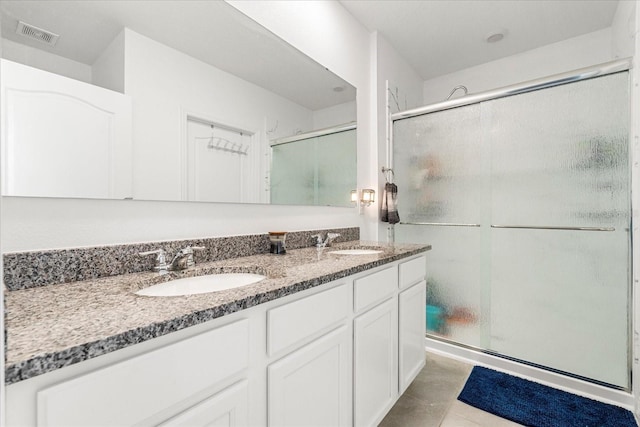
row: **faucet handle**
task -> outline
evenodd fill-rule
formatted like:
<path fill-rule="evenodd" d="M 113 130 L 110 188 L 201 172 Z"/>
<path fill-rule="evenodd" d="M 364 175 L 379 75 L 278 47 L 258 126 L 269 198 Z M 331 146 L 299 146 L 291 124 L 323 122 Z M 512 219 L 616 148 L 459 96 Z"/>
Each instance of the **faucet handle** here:
<path fill-rule="evenodd" d="M 164 274 L 168 272 L 169 266 L 166 261 L 166 253 L 164 249 L 159 249 L 150 251 L 141 252 L 137 255 L 141 256 L 156 255 L 156 265 L 154 266 L 154 270 L 159 272 L 160 274 Z"/>
<path fill-rule="evenodd" d="M 312 235 L 311 238 L 316 238 L 316 246 L 319 247 L 323 246 L 323 241 L 322 236 L 319 232 L 319 234 Z"/>
<path fill-rule="evenodd" d="M 178 251 L 178 254 L 182 254 L 182 255 L 186 256 L 187 260 L 186 261 L 186 267 L 189 268 L 194 266 L 195 264 L 194 255 L 193 257 L 194 251 L 201 251 L 206 249 L 206 247 L 202 246 L 188 246 Z"/>
<path fill-rule="evenodd" d="M 325 246 L 331 246 L 332 241 L 341 235 L 339 234 L 341 233 L 327 233 L 326 239 L 325 242 Z"/>

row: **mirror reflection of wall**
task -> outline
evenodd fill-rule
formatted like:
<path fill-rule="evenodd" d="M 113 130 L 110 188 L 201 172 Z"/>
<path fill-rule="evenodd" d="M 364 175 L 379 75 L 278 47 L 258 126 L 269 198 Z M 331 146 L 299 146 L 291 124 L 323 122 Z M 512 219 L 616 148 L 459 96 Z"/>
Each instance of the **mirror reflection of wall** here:
<path fill-rule="evenodd" d="M 272 151 L 272 163 L 270 185 L 271 202 L 279 204 L 297 204 L 351 207 L 350 192 L 357 187 L 355 170 L 351 166 L 356 163 L 355 124 L 316 132 L 311 135 L 300 135 L 273 141 L 271 145 Z"/>
<path fill-rule="evenodd" d="M 224 2 L 138 1 L 2 1 L 0 5 L 2 21 L 2 54 L 4 59 L 85 83 L 95 89 L 128 97 L 131 104 L 130 158 L 124 161 L 131 172 L 117 170 L 117 176 L 131 177 L 129 193 L 84 190 L 80 193 L 65 185 L 57 191 L 23 193 L 3 191 L 2 195 L 99 198 L 131 198 L 145 200 L 188 200 L 218 202 L 316 204 L 308 200 L 276 199 L 269 196 L 270 140 L 356 120 L 355 88 L 296 50 Z M 251 137 L 251 150 L 228 161 L 212 160 L 212 150 L 188 150 L 194 127 L 194 117 L 199 124 L 216 124 L 216 129 L 231 131 L 241 130 L 244 137 Z M 14 33 L 20 20 L 61 35 L 54 47 Z M 17 130 L 16 111 L 11 104 L 3 112 L 3 127 Z M 217 193 L 211 181 L 220 181 L 220 174 L 240 177 L 233 181 L 237 188 L 226 187 Z M 64 114 L 70 110 L 59 104 L 50 108 L 52 121 L 71 122 Z M 318 204 L 345 205 L 348 193 L 327 197 Z M 3 132 L 3 149 L 24 143 L 15 139 L 16 132 Z M 77 98 L 78 94 L 59 87 L 46 90 L 63 94 L 68 98 Z M 35 182 L 43 180 L 38 170 L 22 170 L 22 176 L 33 176 Z M 2 76 L 3 95 L 16 84 Z M 59 155 L 69 157 L 70 152 L 80 153 L 79 147 L 66 147 Z M 74 167 L 68 163 L 58 170 L 74 175 Z M 344 167 L 355 175 L 355 156 Z M 74 135 L 73 140 L 91 140 L 91 134 Z M 43 137 L 36 135 L 29 145 L 44 144 Z M 196 175 L 205 185 L 194 188 Z M 155 20 L 148 20 L 149 10 L 154 10 Z M 12 170 L 13 164 L 5 164 L 4 171 Z M 86 160 L 76 156 L 76 166 Z M 201 151 L 207 160 L 197 158 Z M 354 152 L 356 143 L 354 135 L 352 142 Z M 179 24 L 173 17 L 180 14 Z M 187 29 L 181 22 L 190 22 Z"/>

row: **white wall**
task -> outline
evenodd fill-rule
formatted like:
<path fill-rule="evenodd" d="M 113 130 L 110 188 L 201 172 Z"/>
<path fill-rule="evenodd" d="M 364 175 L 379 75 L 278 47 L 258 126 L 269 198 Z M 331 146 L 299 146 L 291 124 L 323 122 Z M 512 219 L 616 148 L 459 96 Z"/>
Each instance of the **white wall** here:
<path fill-rule="evenodd" d="M 631 343 L 633 352 L 632 363 L 632 379 L 636 421 L 640 420 L 640 345 L 639 341 L 640 331 L 640 292 L 636 289 L 640 279 L 640 239 L 640 196 L 637 191 L 640 187 L 640 90 L 638 83 L 640 79 L 640 70 L 637 65 L 630 70 L 632 82 L 631 95 L 631 155 L 632 217 L 633 231 L 632 251 L 634 255 L 632 261 L 633 276 L 632 285 L 632 322 L 633 331 Z M 640 56 L 640 41 L 637 36 L 640 25 L 640 9 L 635 1 L 620 1 L 612 24 L 613 44 L 612 50 L 615 57 L 620 58 L 634 56 L 634 63 Z"/>
<path fill-rule="evenodd" d="M 47 71 L 85 82 L 91 83 L 92 77 L 92 71 L 90 66 L 53 54 L 8 40 L 9 39 L 1 39 L 2 49 L 2 58 Z"/>
<path fill-rule="evenodd" d="M 444 101 L 455 86 L 460 85 L 465 85 L 470 93 L 478 93 L 538 78 L 568 71 L 608 61 L 613 60 L 612 45 L 612 30 L 608 28 L 556 43 L 452 73 L 425 81 L 423 91 L 424 105 Z"/>
<path fill-rule="evenodd" d="M 388 118 L 388 114 L 421 106 L 422 102 L 422 80 L 418 74 L 381 34 L 374 32 L 371 36 L 372 43 L 375 47 L 375 65 L 376 80 L 375 89 L 376 108 L 375 113 L 378 118 L 376 130 L 378 159 L 376 166 L 377 179 L 376 184 L 381 199 L 386 179 L 381 171 L 381 167 L 391 164 L 388 154 L 388 147 L 387 140 L 390 133 Z M 391 240 L 388 223 L 378 222 L 379 240 Z M 399 211 L 401 220 L 403 213 Z"/>
<path fill-rule="evenodd" d="M 85 247 L 90 246 L 193 238 L 264 233 L 275 230 L 295 231 L 322 228 L 358 226 L 358 218 L 351 208 L 312 207 L 273 205 L 245 205 L 217 203 L 129 201 L 4 197 L 2 204 L 2 248 L 4 252 L 57 248 Z"/>
<path fill-rule="evenodd" d="M 125 85 L 124 79 L 125 63 L 125 29 L 116 36 L 95 61 L 92 67 L 92 83 L 98 86 L 122 93 L 124 93 Z"/>
<path fill-rule="evenodd" d="M 322 109 L 313 111 L 313 129 L 322 129 L 334 126 L 351 122 L 357 120 L 357 105 L 356 101 L 351 101 Z"/>
<path fill-rule="evenodd" d="M 362 237 L 376 238 L 376 218 L 370 219 L 372 209 L 368 210 L 365 222 L 352 208 L 339 208 L 201 203 L 50 199 L 3 198 L 1 218 L 2 251 L 16 251 L 187 238 L 199 236 L 210 237 L 265 232 L 275 229 L 296 230 L 330 227 L 362 226 Z M 376 174 L 369 165 L 375 165 L 375 150 L 370 149 L 369 68 L 368 32 L 338 3 L 333 1 L 303 2 L 260 2 L 240 1 L 239 10 L 253 10 L 251 17 L 358 88 L 358 121 L 359 125 L 358 168 L 358 179 L 365 186 L 372 186 Z"/>
<path fill-rule="evenodd" d="M 614 58 L 622 58 L 635 56 L 635 32 L 636 27 L 635 22 L 636 8 L 637 0 L 622 0 L 619 3 L 611 25 L 612 37 L 612 54 Z"/>

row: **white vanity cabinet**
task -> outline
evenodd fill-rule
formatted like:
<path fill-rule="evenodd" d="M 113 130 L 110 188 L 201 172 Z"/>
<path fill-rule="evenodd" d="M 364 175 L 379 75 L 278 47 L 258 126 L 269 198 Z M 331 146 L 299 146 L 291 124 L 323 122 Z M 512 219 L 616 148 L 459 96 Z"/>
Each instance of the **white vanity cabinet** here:
<path fill-rule="evenodd" d="M 197 404 L 165 422 L 159 424 L 159 427 L 239 427 L 248 425 L 248 380 L 242 380 L 207 399 Z"/>
<path fill-rule="evenodd" d="M 248 367 L 249 355 L 249 321 L 241 320 L 158 349 L 48 387 L 37 392 L 37 426 L 124 426 L 142 424 L 154 424 L 181 409 L 186 403 L 199 401 L 204 396 L 217 395 L 226 380 L 243 374 Z M 222 416 L 230 411 L 228 401 L 213 397 L 206 402 L 209 410 Z M 247 409 L 237 397 L 233 402 L 234 407 Z"/>
<path fill-rule="evenodd" d="M 392 266 L 379 271 L 354 280 L 354 308 L 356 316 L 354 320 L 354 426 L 370 426 L 377 425 L 395 402 L 398 392 L 397 383 L 398 373 L 397 369 L 398 343 L 397 299 L 398 277 L 397 266 Z"/>
<path fill-rule="evenodd" d="M 345 427 L 351 425 L 351 336 L 347 326 L 342 326 L 269 366 L 268 371 L 269 386 L 268 391 L 269 408 L 268 413 L 269 426 L 288 427 L 315 426 L 326 426 Z"/>
<path fill-rule="evenodd" d="M 423 257 L 399 263 L 399 278 L 400 292 L 398 297 L 399 311 L 399 394 L 403 393 L 425 365 L 425 361 L 426 303 L 426 264 Z"/>
<path fill-rule="evenodd" d="M 335 287 L 267 311 L 267 346 L 269 354 L 276 359 L 280 354 L 288 353 L 268 366 L 268 425 L 281 427 L 318 426 L 351 426 L 351 366 L 352 362 L 351 335 L 347 322 L 351 315 L 350 300 L 351 287 L 344 283 Z"/>
<path fill-rule="evenodd" d="M 423 254 L 388 264 L 262 304 L 10 385 L 6 387 L 6 426 L 122 426 L 145 425 L 176 426 L 373 426 L 378 424 L 424 365 L 425 291 L 426 258 Z"/>

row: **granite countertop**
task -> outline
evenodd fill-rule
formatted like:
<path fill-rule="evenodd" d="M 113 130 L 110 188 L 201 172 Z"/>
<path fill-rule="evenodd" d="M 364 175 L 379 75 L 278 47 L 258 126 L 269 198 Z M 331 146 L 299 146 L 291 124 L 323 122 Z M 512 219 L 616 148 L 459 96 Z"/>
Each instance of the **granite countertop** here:
<path fill-rule="evenodd" d="M 229 314 L 428 250 L 431 246 L 410 244 L 387 244 L 375 242 L 351 241 L 320 250 L 315 247 L 291 250 L 284 255 L 263 254 L 198 264 L 194 269 L 161 276 L 154 272 L 139 273 L 5 292 L 6 330 L 6 356 L 5 381 L 7 385 L 26 379 Z M 181 277 L 230 272 L 246 272 L 262 274 L 268 277 L 255 284 L 229 290 L 197 295 L 166 297 L 137 296 L 134 292 L 147 286 Z M 384 250 L 380 254 L 351 256 L 331 254 L 330 250 L 373 247 Z"/>

